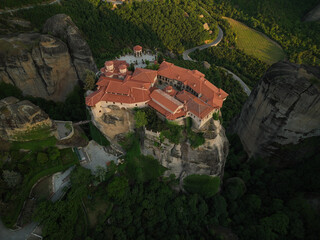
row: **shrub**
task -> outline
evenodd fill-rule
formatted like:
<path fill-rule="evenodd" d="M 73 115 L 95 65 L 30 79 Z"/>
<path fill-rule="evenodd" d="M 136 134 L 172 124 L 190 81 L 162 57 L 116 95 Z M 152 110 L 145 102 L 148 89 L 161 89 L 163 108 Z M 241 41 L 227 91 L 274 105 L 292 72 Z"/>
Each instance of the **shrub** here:
<path fill-rule="evenodd" d="M 213 119 L 215 120 L 219 120 L 219 110 L 218 112 L 214 112 L 213 115 Z"/>
<path fill-rule="evenodd" d="M 187 134 L 191 147 L 196 148 L 203 144 L 204 144 L 205 140 L 203 136 L 203 133 L 196 133 L 190 130 L 189 132 L 188 130 L 188 136 Z"/>
<path fill-rule="evenodd" d="M 95 73 L 87 69 L 85 71 L 85 82 L 84 89 L 85 91 L 90 90 L 92 90 L 95 86 Z"/>
<path fill-rule="evenodd" d="M 245 183 L 244 182 L 241 178 L 235 177 L 227 180 L 225 190 L 225 196 L 230 200 L 235 200 L 240 197 L 245 193 L 246 189 Z"/>
<path fill-rule="evenodd" d="M 135 122 L 136 127 L 139 128 L 146 125 L 148 122 L 146 117 L 146 113 L 143 111 L 139 110 L 137 111 L 136 111 L 134 116 Z"/>
<path fill-rule="evenodd" d="M 182 139 L 181 129 L 182 131 L 182 126 L 180 126 L 174 123 L 166 121 L 166 129 L 161 131 L 160 136 L 160 138 L 164 136 L 166 138 L 170 141 L 169 142 L 176 144 L 179 144 L 181 137 Z"/>
<path fill-rule="evenodd" d="M 184 179 L 183 184 L 184 189 L 190 193 L 198 194 L 206 198 L 209 198 L 216 194 L 219 190 L 220 182 L 220 178 L 216 176 L 214 177 L 207 175 L 202 175 L 194 174 L 188 176 Z"/>
<path fill-rule="evenodd" d="M 52 162 L 53 161 L 57 160 L 60 156 L 60 152 L 58 148 L 54 147 L 49 147 L 47 153 L 48 151 L 49 158 Z"/>
<path fill-rule="evenodd" d="M 3 170 L 3 178 L 4 180 L 10 188 L 12 188 L 18 185 L 21 181 L 21 176 L 18 172 L 6 170 Z"/>
<path fill-rule="evenodd" d="M 37 156 L 37 160 L 38 164 L 43 165 L 48 162 L 49 158 L 48 160 L 48 157 L 46 153 L 39 152 Z"/>

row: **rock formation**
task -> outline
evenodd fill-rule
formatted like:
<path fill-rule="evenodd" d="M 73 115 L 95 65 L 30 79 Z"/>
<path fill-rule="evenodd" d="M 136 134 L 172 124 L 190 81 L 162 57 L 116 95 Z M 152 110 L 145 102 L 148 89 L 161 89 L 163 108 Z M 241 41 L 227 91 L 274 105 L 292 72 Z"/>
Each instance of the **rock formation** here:
<path fill-rule="evenodd" d="M 66 97 L 73 89 L 79 79 L 83 79 L 85 68 L 96 72 L 96 67 L 92 58 L 91 52 L 87 44 L 80 34 L 78 29 L 74 25 L 69 17 L 63 15 L 68 25 L 61 24 L 65 23 L 59 14 L 49 19 L 45 25 L 45 31 L 49 33 L 59 35 L 60 39 L 54 36 L 46 34 L 32 33 L 20 34 L 15 36 L 11 35 L 0 38 L 0 80 L 14 85 L 21 89 L 24 94 L 56 101 L 63 101 Z M 61 27 L 60 32 L 57 33 L 58 29 L 57 25 Z M 53 21 L 57 22 L 54 24 L 49 24 Z M 63 40 L 67 40 L 66 44 Z"/>
<path fill-rule="evenodd" d="M 80 31 L 74 23 L 70 17 L 64 14 L 57 14 L 46 21 L 43 28 L 43 32 L 52 35 L 61 39 L 66 42 L 72 58 L 72 61 L 78 75 L 79 79 L 84 80 L 85 76 L 85 70 L 88 69 L 94 72 L 97 72 L 97 68 L 93 59 L 91 51 L 89 46 L 82 35 Z"/>
<path fill-rule="evenodd" d="M 233 125 L 233 131 L 239 135 L 245 149 L 250 156 L 269 156 L 276 152 L 280 145 L 289 144 L 296 144 L 302 139 L 320 135 L 320 69 L 303 65 L 299 65 L 287 62 L 278 62 L 270 67 L 254 89 L 244 105 L 240 116 Z"/>
<path fill-rule="evenodd" d="M 319 21 L 320 19 L 320 3 L 316 6 L 304 16 L 303 20 L 307 22 L 314 21 Z"/>
<path fill-rule="evenodd" d="M 30 140 L 27 135 L 33 131 L 46 128 L 47 129 L 52 128 L 52 122 L 47 114 L 40 109 L 39 107 L 26 100 L 20 101 L 13 97 L 8 97 L 0 100 L 0 138 L 7 140 Z"/>
<path fill-rule="evenodd" d="M 168 169 L 165 174 L 167 175 L 174 174 L 181 179 L 191 174 L 204 174 L 223 177 L 224 168 L 229 148 L 229 143 L 226 137 L 224 129 L 218 121 L 211 120 L 211 122 L 206 129 L 202 129 L 205 139 L 205 143 L 194 150 L 187 141 L 177 144 L 170 143 L 167 139 L 159 145 L 154 143 L 159 141 L 159 133 L 156 133 L 146 130 L 141 150 L 144 155 L 150 155 L 159 160 L 162 165 Z"/>
<path fill-rule="evenodd" d="M 106 109 L 107 113 L 102 115 L 94 110 L 89 112 L 94 115 L 91 117 L 94 121 L 95 126 L 100 130 L 113 145 L 118 145 L 118 142 L 122 140 L 129 132 L 133 132 L 135 126 L 134 115 L 133 110 L 121 108 L 115 105 L 109 105 Z"/>
<path fill-rule="evenodd" d="M 225 162 L 228 154 L 229 144 L 224 130 L 219 121 L 210 120 L 201 130 L 205 139 L 205 143 L 199 147 L 195 149 L 191 147 L 187 140 L 177 144 L 170 143 L 166 138 L 161 144 L 159 140 L 160 133 L 156 133 L 145 129 L 140 135 L 141 147 L 142 154 L 146 155 L 150 155 L 159 160 L 162 165 L 168 169 L 165 174 L 167 175 L 174 174 L 181 179 L 191 174 L 202 174 L 223 176 Z M 94 109 L 91 109 L 92 119 L 94 119 L 94 123 L 110 142 L 113 147 L 119 150 L 123 150 L 119 144 L 129 132 L 133 132 L 135 127 L 134 115 L 133 110 L 121 108 L 114 105 L 107 106 L 108 112 L 100 116 Z"/>

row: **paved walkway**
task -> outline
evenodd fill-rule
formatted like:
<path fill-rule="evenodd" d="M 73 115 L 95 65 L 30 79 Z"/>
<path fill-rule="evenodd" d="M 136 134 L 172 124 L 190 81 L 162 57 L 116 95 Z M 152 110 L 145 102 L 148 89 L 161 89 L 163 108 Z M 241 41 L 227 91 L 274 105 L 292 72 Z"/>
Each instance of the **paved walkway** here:
<path fill-rule="evenodd" d="M 13 9 L 4 10 L 0 10 L 0 14 L 11 13 L 21 10 L 31 9 L 37 6 L 41 6 L 50 5 L 57 3 L 60 3 L 61 0 L 54 0 L 54 1 L 47 3 L 39 4 L 31 6 L 27 6 Z"/>
<path fill-rule="evenodd" d="M 38 224 L 33 222 L 31 223 L 19 230 L 14 231 L 10 230 L 5 227 L 0 218 L 0 239 L 3 240 L 24 240 L 28 238 L 33 231 L 37 225 Z"/>
<path fill-rule="evenodd" d="M 105 147 L 102 146 L 95 142 L 96 141 L 91 140 L 88 145 L 84 149 L 88 155 L 90 159 L 90 161 L 82 165 L 84 167 L 90 169 L 93 174 L 95 174 L 98 166 L 102 167 L 106 169 L 107 167 L 108 162 L 113 161 L 117 164 L 117 161 L 118 157 L 108 152 Z"/>
<path fill-rule="evenodd" d="M 219 44 L 223 38 L 223 32 L 219 25 L 218 27 L 219 31 L 217 38 L 212 42 L 208 44 L 201 45 L 190 49 L 185 50 L 183 53 L 183 58 L 184 60 L 196 62 L 196 60 L 194 60 L 188 55 L 198 49 L 200 50 L 200 51 L 210 47 L 215 46 Z M 226 68 L 220 67 L 222 69 L 226 71 L 231 74 L 236 81 L 238 81 L 243 89 L 244 92 L 249 96 L 251 92 L 250 88 L 242 81 L 242 79 Z"/>
<path fill-rule="evenodd" d="M 53 185 L 53 191 L 54 193 L 51 199 L 52 202 L 56 202 L 58 200 L 63 196 L 65 187 L 69 187 L 70 185 L 70 174 L 74 168 L 76 166 L 72 166 L 64 172 L 60 173 L 57 173 L 53 175 L 52 183 Z"/>
<path fill-rule="evenodd" d="M 25 226 L 19 230 L 14 231 L 5 227 L 0 218 L 0 240 L 26 240 L 31 234 L 34 230 L 38 224 L 34 222 L 31 223 Z M 54 202 L 58 200 L 62 196 L 64 187 L 69 185 L 70 184 L 69 175 L 74 167 L 74 165 L 64 172 L 60 174 L 56 175 L 55 179 L 53 179 L 54 183 L 53 184 L 53 188 L 54 194 L 51 199 Z"/>

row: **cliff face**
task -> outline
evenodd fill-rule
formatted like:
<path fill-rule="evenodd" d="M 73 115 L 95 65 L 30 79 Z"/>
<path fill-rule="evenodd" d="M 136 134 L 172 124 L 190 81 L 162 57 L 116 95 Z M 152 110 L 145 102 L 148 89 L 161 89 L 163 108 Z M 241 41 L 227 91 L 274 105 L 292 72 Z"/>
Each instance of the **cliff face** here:
<path fill-rule="evenodd" d="M 172 144 L 167 139 L 159 145 L 154 143 L 159 141 L 159 134 L 146 130 L 141 150 L 144 155 L 150 155 L 159 160 L 162 165 L 168 169 L 165 174 L 167 175 L 174 174 L 179 178 L 183 178 L 191 174 L 204 174 L 218 176 L 223 176 L 224 168 L 229 148 L 229 144 L 225 134 L 224 128 L 220 125 L 219 121 L 212 122 L 207 129 L 203 130 L 205 139 L 205 143 L 196 149 L 191 148 L 189 143 L 185 141 L 179 144 Z"/>
<path fill-rule="evenodd" d="M 190 145 L 186 139 L 179 144 L 170 143 L 166 138 L 161 144 L 159 140 L 160 133 L 156 133 L 145 129 L 144 131 L 140 132 L 141 152 L 145 155 L 150 155 L 157 159 L 162 165 L 168 169 L 165 174 L 168 176 L 173 173 L 178 177 L 183 178 L 188 175 L 193 174 L 203 174 L 219 176 L 223 175 L 225 164 L 229 149 L 229 143 L 224 130 L 219 121 L 215 121 L 211 120 L 203 127 L 202 131 L 205 138 L 205 143 L 194 150 Z M 114 148 L 121 150 L 119 143 L 128 133 L 134 131 L 135 123 L 133 110 L 125 109 L 113 105 L 105 108 L 107 113 L 100 113 L 96 108 L 92 108 L 90 112 L 92 115 L 93 122 L 111 143 Z"/>
<path fill-rule="evenodd" d="M 94 119 L 94 124 L 105 136 L 113 145 L 117 145 L 119 148 L 118 142 L 122 140 L 129 132 L 133 132 L 135 124 L 133 111 L 128 109 L 122 109 L 119 107 L 114 105 L 110 105 L 105 108 L 106 113 L 99 113 L 98 108 L 91 109 L 92 119 Z"/>
<path fill-rule="evenodd" d="M 96 67 L 93 61 L 90 50 L 83 38 L 81 38 L 77 28 L 75 27 L 70 18 L 64 15 L 70 25 L 66 26 L 62 25 L 60 31 L 65 32 L 66 38 L 72 39 L 66 43 L 63 41 L 65 38 L 60 39 L 51 35 L 35 33 L 21 34 L 14 36 L 7 36 L 0 39 L 0 80 L 17 86 L 26 95 L 30 95 L 56 101 L 63 101 L 77 83 L 78 80 L 83 78 L 83 73 L 86 68 L 96 72 Z M 48 24 L 52 21 L 56 21 L 56 25 L 63 21 L 63 19 L 58 19 L 54 16 L 48 20 L 45 26 L 45 30 L 49 33 L 57 28 Z M 85 51 L 80 49 L 86 49 Z"/>
<path fill-rule="evenodd" d="M 78 76 L 80 80 L 84 81 L 84 75 L 86 68 L 94 72 L 97 72 L 97 68 L 93 59 L 91 50 L 81 33 L 70 17 L 64 14 L 57 14 L 46 21 L 43 28 L 43 32 L 52 35 L 61 39 L 66 42 L 72 59 L 73 64 L 76 70 Z"/>
<path fill-rule="evenodd" d="M 252 92 L 244 106 L 241 113 L 232 128 L 239 136 L 243 144 L 245 149 L 250 156 L 270 156 L 277 150 L 279 145 L 283 145 L 292 143 L 295 144 L 301 139 L 320 135 L 320 69 L 286 62 L 279 62 L 271 66 Z"/>
<path fill-rule="evenodd" d="M 26 100 L 20 101 L 13 97 L 8 97 L 0 100 L 0 138 L 7 140 L 32 140 L 33 131 L 37 131 L 38 134 L 40 130 L 41 131 L 45 132 L 52 127 L 52 122 L 47 114 L 44 112 L 37 106 Z"/>

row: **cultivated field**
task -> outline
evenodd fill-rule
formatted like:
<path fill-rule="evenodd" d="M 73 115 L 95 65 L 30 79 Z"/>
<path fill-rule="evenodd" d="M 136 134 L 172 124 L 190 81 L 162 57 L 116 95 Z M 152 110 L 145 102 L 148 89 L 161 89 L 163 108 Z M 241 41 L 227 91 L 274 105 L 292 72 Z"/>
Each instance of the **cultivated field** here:
<path fill-rule="evenodd" d="M 263 34 L 249 27 L 242 23 L 230 18 L 224 18 L 228 20 L 233 30 L 237 34 L 237 38 L 236 42 L 238 47 L 243 50 L 246 54 L 251 55 L 269 64 L 276 62 L 285 58 L 285 54 L 281 47 L 277 43 L 273 41 Z"/>

